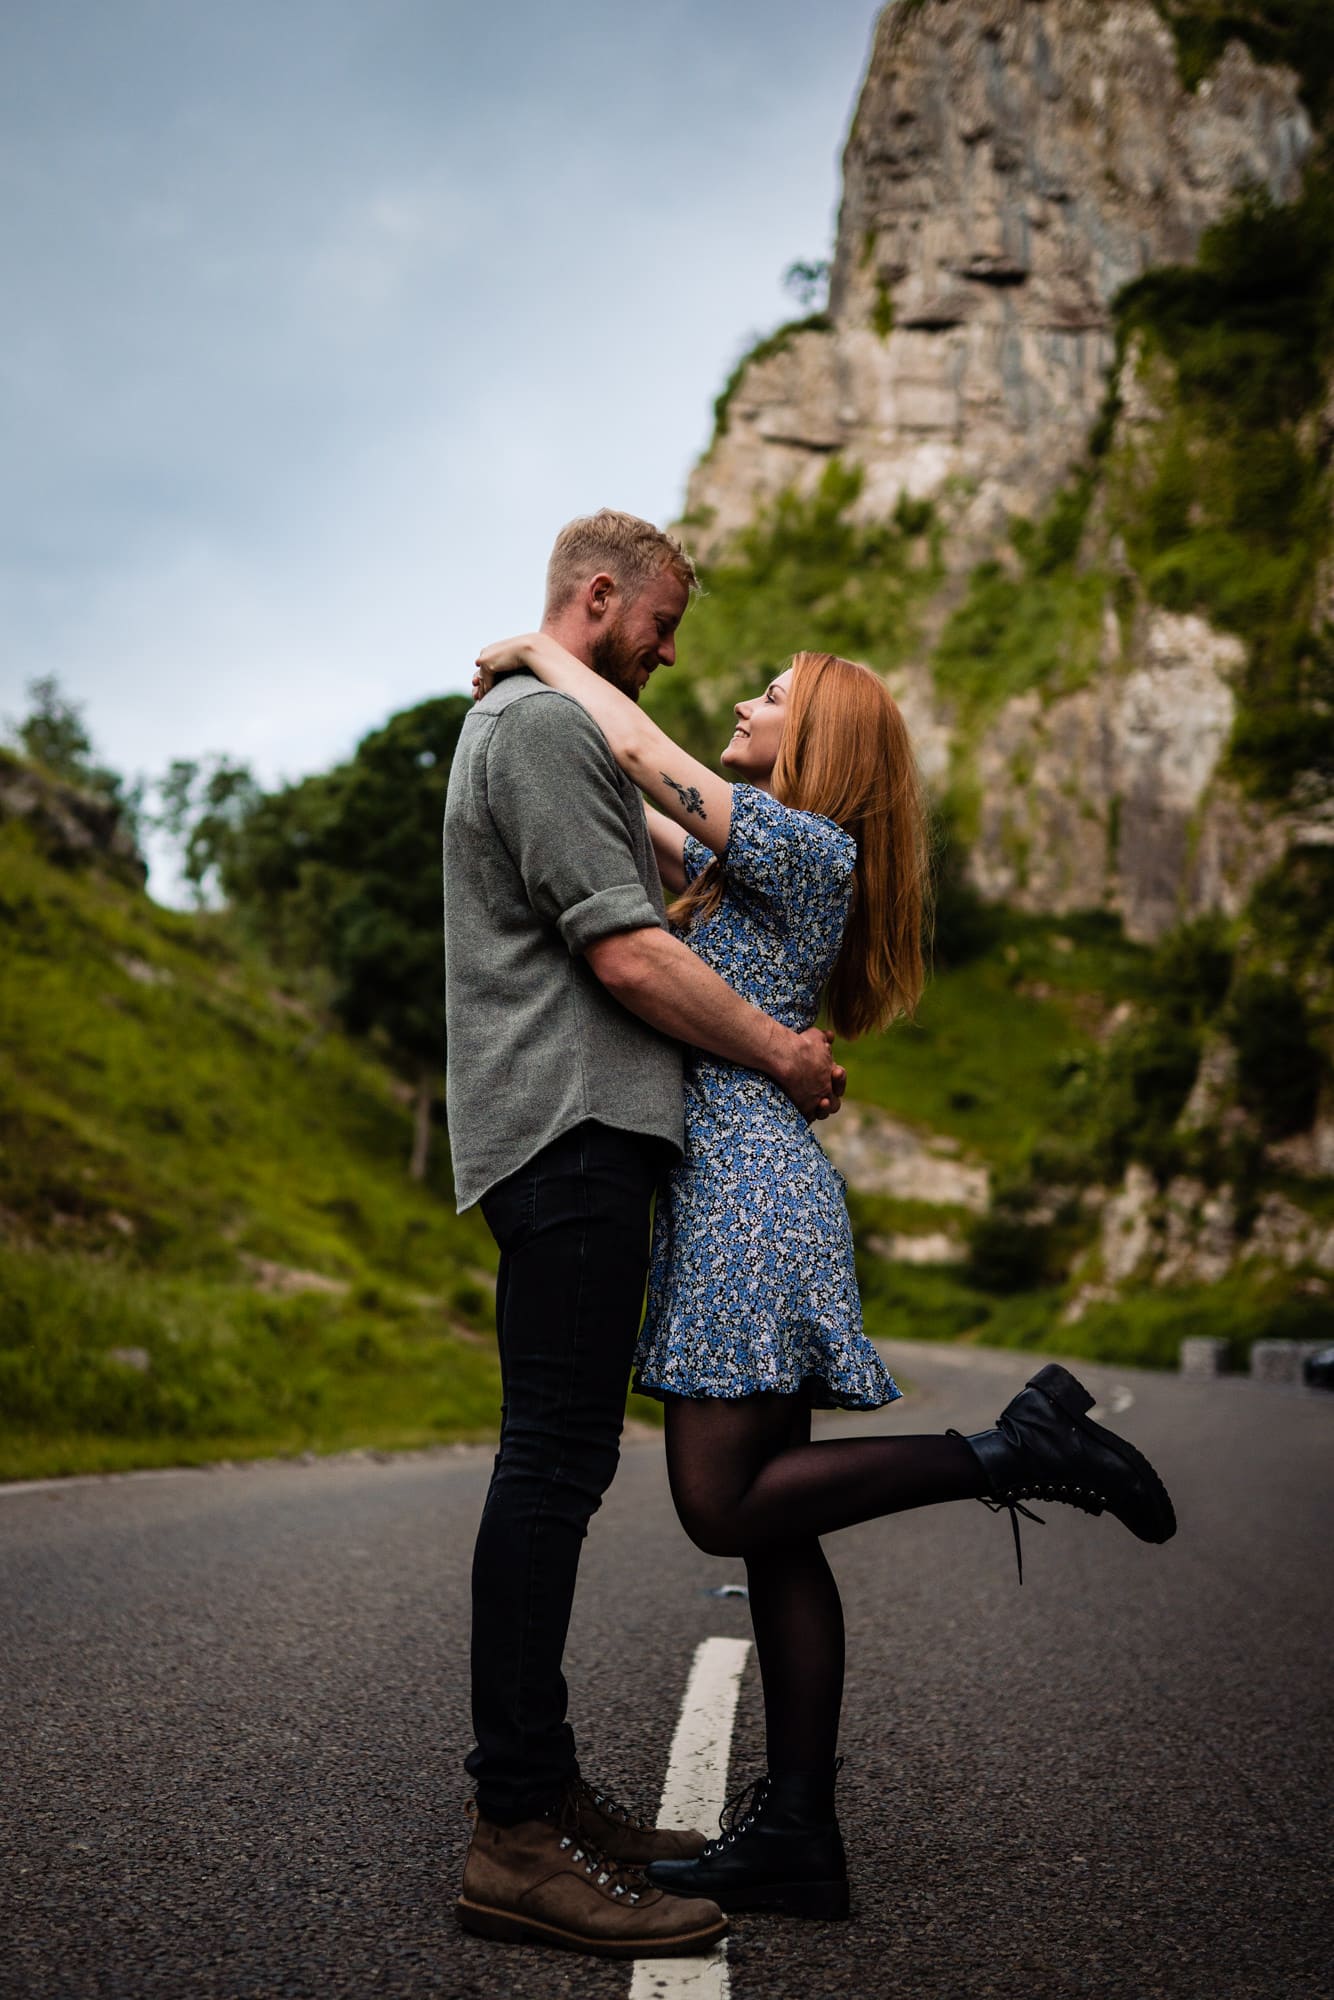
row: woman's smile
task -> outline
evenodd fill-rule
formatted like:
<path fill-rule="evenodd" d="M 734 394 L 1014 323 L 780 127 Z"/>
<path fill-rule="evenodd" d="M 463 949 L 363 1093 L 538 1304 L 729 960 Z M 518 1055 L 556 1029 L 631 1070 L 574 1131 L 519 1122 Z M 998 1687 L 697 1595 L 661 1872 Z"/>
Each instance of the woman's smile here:
<path fill-rule="evenodd" d="M 779 751 L 786 717 L 786 707 L 792 672 L 789 668 L 769 685 L 763 694 L 737 704 L 734 730 L 722 753 L 720 761 L 727 770 L 747 782 L 766 787 Z"/>

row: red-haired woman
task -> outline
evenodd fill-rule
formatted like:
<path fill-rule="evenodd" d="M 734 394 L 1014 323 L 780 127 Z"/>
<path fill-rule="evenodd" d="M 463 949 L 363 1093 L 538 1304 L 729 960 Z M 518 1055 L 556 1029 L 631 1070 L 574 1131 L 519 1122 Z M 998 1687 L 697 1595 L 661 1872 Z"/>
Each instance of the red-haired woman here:
<path fill-rule="evenodd" d="M 1086 1419 L 1094 1399 L 1060 1366 L 1044 1366 L 989 1430 L 966 1439 L 958 1434 L 811 1439 L 811 1407 L 878 1408 L 900 1395 L 863 1329 L 842 1182 L 798 1111 L 769 1079 L 696 1051 L 686 1057 L 685 1154 L 657 1208 L 647 1310 L 636 1359 L 636 1386 L 663 1399 L 670 1485 L 683 1526 L 703 1551 L 744 1558 L 764 1694 L 768 1771 L 724 1814 L 724 1831 L 697 1859 L 653 1863 L 648 1874 L 659 1887 L 713 1899 L 726 1910 L 766 1909 L 828 1918 L 848 1913 L 847 1873 L 833 1805 L 845 1645 L 840 1601 L 819 1537 L 909 1507 L 969 1497 L 1012 1509 L 1033 1496 L 1111 1512 L 1144 1541 L 1163 1542 L 1176 1529 L 1170 1499 L 1151 1467 L 1130 1445 Z M 809 1028 L 822 1006 L 835 1034 L 852 1038 L 912 1012 L 923 984 L 921 936 L 927 857 L 924 809 L 909 738 L 897 706 L 872 670 L 825 653 L 803 652 L 760 695 L 738 704 L 721 776 L 687 756 L 633 701 L 542 633 L 487 649 L 479 660 L 483 690 L 495 672 L 523 666 L 582 705 L 602 729 L 615 760 L 647 795 L 652 836 L 674 923 L 697 953 L 749 1000 L 792 1029 Z"/>

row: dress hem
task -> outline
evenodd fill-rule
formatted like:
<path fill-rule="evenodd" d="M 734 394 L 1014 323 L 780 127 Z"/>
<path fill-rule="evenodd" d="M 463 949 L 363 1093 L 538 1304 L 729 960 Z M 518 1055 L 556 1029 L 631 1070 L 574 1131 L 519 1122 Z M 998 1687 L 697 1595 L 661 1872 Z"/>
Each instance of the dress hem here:
<path fill-rule="evenodd" d="M 647 1380 L 636 1371 L 632 1385 L 634 1392 L 658 1401 L 673 1397 L 689 1400 L 733 1401 L 761 1393 L 781 1394 L 796 1398 L 804 1393 L 812 1409 L 866 1411 L 884 1408 L 903 1398 L 903 1393 L 890 1377 L 890 1394 L 873 1398 L 854 1400 L 848 1395 L 840 1395 L 825 1378 L 815 1373 L 807 1373 L 795 1384 L 756 1381 L 730 1389 L 724 1394 L 704 1389 L 686 1389 Z"/>

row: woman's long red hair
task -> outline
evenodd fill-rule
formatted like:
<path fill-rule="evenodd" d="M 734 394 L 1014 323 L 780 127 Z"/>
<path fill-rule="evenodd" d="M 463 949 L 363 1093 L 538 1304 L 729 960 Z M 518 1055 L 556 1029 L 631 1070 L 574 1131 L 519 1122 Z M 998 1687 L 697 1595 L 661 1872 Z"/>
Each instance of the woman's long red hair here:
<path fill-rule="evenodd" d="M 782 804 L 831 819 L 856 839 L 857 853 L 850 910 L 841 948 L 826 988 L 825 1010 L 834 1033 L 852 1039 L 914 1012 L 923 985 L 922 920 L 929 869 L 927 819 L 919 776 L 903 717 L 884 683 L 868 667 L 822 652 L 800 652 L 794 658 L 782 739 L 769 786 Z M 672 905 L 671 918 L 682 929 L 713 914 L 721 901 L 724 871 L 716 858 Z"/>

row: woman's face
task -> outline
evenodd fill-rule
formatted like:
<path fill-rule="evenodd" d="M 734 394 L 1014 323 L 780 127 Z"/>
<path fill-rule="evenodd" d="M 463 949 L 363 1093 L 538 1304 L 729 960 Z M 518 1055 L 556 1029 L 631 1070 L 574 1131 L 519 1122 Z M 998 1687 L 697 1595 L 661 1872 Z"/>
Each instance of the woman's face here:
<path fill-rule="evenodd" d="M 772 772 L 782 738 L 793 672 L 790 667 L 760 695 L 735 705 L 736 729 L 721 755 L 721 764 L 737 778 L 756 785 L 766 784 Z"/>

